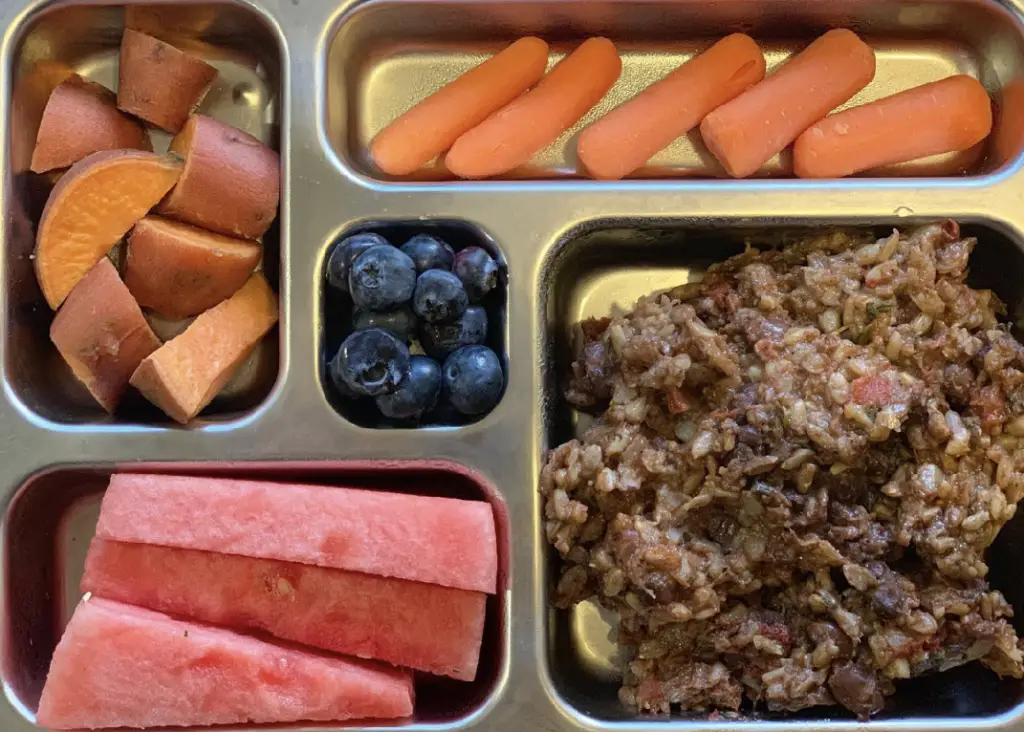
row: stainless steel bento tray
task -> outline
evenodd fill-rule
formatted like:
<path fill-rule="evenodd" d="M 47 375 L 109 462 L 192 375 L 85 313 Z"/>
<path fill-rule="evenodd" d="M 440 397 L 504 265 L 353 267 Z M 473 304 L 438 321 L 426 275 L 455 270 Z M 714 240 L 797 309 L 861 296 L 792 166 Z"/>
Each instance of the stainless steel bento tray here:
<path fill-rule="evenodd" d="M 942 159 L 932 164 L 968 168 L 968 176 L 834 181 L 669 179 L 599 183 L 576 179 L 566 137 L 534 160 L 542 180 L 467 182 L 382 180 L 367 165 L 364 144 L 385 122 L 502 42 L 528 33 L 542 35 L 561 51 L 588 35 L 604 34 L 622 44 L 625 75 L 605 104 L 614 103 L 691 52 L 698 40 L 742 29 L 767 43 L 773 62 L 828 27 L 845 26 L 863 34 L 879 51 L 878 81 L 863 99 L 960 71 L 978 76 L 999 101 L 1003 87 L 1024 74 L 1024 0 L 506 0 L 243 0 L 215 6 L 191 6 L 200 35 L 220 50 L 221 80 L 211 99 L 218 114 L 266 139 L 281 151 L 283 188 L 279 226 L 267 239 L 266 271 L 281 293 L 281 327 L 207 416 L 188 428 L 174 427 L 139 403 L 112 420 L 89 403 L 47 344 L 49 317 L 32 274 L 33 221 L 45 193 L 17 170 L 18 123 L 12 98 L 34 63 L 53 58 L 110 84 L 123 20 L 120 6 L 2 0 L 0 202 L 4 208 L 0 336 L 0 490 L 6 515 L 0 531 L 2 614 L 0 731 L 28 730 L 56 639 L 77 597 L 77 581 L 106 476 L 114 469 L 208 472 L 337 483 L 410 486 L 491 500 L 498 516 L 505 590 L 491 605 L 480 679 L 472 685 L 422 688 L 416 730 L 476 728 L 497 732 L 663 728 L 716 729 L 734 725 L 825 730 L 857 724 L 836 709 L 811 710 L 794 718 L 637 720 L 623 712 L 616 699 L 614 651 L 604 617 L 589 605 L 567 614 L 548 611 L 547 592 L 554 564 L 542 535 L 536 480 L 546 448 L 571 437 L 577 420 L 560 397 L 572 321 L 688 278 L 753 239 L 776 243 L 816 227 L 866 226 L 882 230 L 950 216 L 981 238 L 971 276 L 1007 300 L 1015 317 L 1024 301 L 1024 159 L 1018 146 L 984 160 Z M 475 424 L 454 428 L 383 430 L 353 422 L 333 406 L 321 382 L 325 347 L 322 272 L 328 247 L 344 232 L 376 225 L 455 228 L 499 253 L 507 269 L 501 342 L 507 373 L 507 392 L 495 410 Z M 882 729 L 1024 728 L 1024 684 L 968 669 L 906 684 L 871 727 Z M 1019 517 L 992 549 L 993 581 L 1024 616 L 1024 530 Z M 690 139 L 656 160 L 650 175 L 692 174 L 703 158 Z"/>

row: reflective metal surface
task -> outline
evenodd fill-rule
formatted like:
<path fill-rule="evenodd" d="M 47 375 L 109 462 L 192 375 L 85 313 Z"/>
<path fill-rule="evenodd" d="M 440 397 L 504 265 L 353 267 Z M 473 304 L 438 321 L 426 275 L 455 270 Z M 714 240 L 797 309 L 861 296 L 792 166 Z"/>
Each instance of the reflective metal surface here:
<path fill-rule="evenodd" d="M 46 181 L 29 181 L 19 175 L 19 105 L 31 109 L 38 89 L 12 99 L 34 62 L 48 60 L 107 75 L 123 22 L 122 9 L 53 0 L 1 0 L 0 130 L 0 204 L 4 209 L 0 311 L 0 496 L 5 513 L 0 544 L 2 610 L 0 730 L 28 731 L 49 658 L 71 601 L 105 475 L 111 470 L 140 467 L 351 482 L 376 481 L 414 491 L 433 485 L 473 487 L 498 510 L 508 587 L 491 612 L 489 669 L 471 689 L 424 689 L 416 729 L 445 730 L 474 726 L 491 732 L 662 729 L 717 730 L 732 724 L 821 731 L 857 725 L 835 710 L 813 710 L 798 717 L 739 722 L 695 717 L 682 720 L 635 720 L 622 712 L 616 698 L 614 646 L 600 614 L 584 607 L 567 614 L 549 612 L 546 594 L 554 566 L 541 534 L 536 478 L 546 448 L 571 436 L 576 420 L 559 396 L 572 320 L 699 272 L 709 262 L 736 252 L 745 237 L 777 239 L 797 226 L 906 226 L 941 217 L 957 217 L 981 237 L 971 275 L 992 286 L 1016 308 L 1024 290 L 1024 172 L 1012 90 L 1024 67 L 1024 4 L 991 0 L 420 0 L 251 0 L 195 8 L 191 30 L 222 54 L 229 79 L 220 99 L 280 149 L 284 185 L 279 230 L 269 237 L 265 267 L 280 289 L 281 325 L 248 379 L 190 428 L 174 427 L 141 404 L 110 420 L 84 400 L 47 345 L 47 321 L 28 258 Z M 384 181 L 370 169 L 363 151 L 366 139 L 397 113 L 497 45 L 527 32 L 542 35 L 563 51 L 589 34 L 606 34 L 627 50 L 627 75 L 613 97 L 620 98 L 711 38 L 742 29 L 770 45 L 773 61 L 833 25 L 861 31 L 880 50 L 879 83 L 864 92 L 869 97 L 959 70 L 978 75 L 1003 109 L 996 141 L 961 177 L 860 179 L 838 181 L 669 179 L 599 183 L 570 178 L 573 164 L 562 143 L 539 155 L 534 173 L 557 177 L 540 181 Z M 494 411 L 475 424 L 457 428 L 385 431 L 352 421 L 334 407 L 321 385 L 321 355 L 329 346 L 321 278 L 326 252 L 341 233 L 359 227 L 423 223 L 462 227 L 492 243 L 508 265 L 503 338 L 508 372 L 506 395 Z M 1024 685 L 971 669 L 908 685 L 872 727 L 883 730 L 1024 728 Z M 1024 616 L 1024 586 L 1014 570 L 1024 564 L 1020 529 L 1014 524 L 992 550 L 993 580 Z M 682 143 L 662 156 L 652 174 L 693 170 L 700 155 Z M 424 458 L 441 462 L 430 469 L 408 465 Z"/>

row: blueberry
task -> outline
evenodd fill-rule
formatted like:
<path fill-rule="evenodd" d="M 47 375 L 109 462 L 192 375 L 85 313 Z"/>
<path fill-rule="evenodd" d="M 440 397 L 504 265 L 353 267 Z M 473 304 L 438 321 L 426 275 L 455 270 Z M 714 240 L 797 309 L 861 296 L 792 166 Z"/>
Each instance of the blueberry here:
<path fill-rule="evenodd" d="M 464 424 L 467 420 L 465 416 L 458 412 L 452 404 L 443 388 L 438 403 L 430 413 L 430 420 L 433 424 L 454 426 Z"/>
<path fill-rule="evenodd" d="M 497 285 L 498 266 L 494 259 L 483 249 L 479 247 L 469 247 L 460 251 L 455 257 L 452 268 L 453 272 L 462 282 L 472 302 L 478 302 Z"/>
<path fill-rule="evenodd" d="M 413 311 L 424 320 L 433 323 L 457 317 L 465 311 L 468 305 L 468 296 L 459 278 L 450 272 L 439 270 L 429 270 L 418 276 L 413 297 Z"/>
<path fill-rule="evenodd" d="M 463 314 L 453 319 L 439 323 L 422 323 L 420 329 L 420 342 L 425 352 L 431 357 L 442 360 L 461 347 L 481 344 L 486 340 L 488 328 L 488 320 L 486 312 L 482 306 L 475 305 L 467 308 Z"/>
<path fill-rule="evenodd" d="M 345 340 L 329 366 L 331 377 L 335 384 L 342 383 L 352 391 L 360 395 L 373 396 L 390 393 L 396 390 L 409 373 L 410 355 L 406 345 L 389 332 L 379 328 L 372 328 L 353 332 Z M 345 390 L 339 386 L 339 391 Z"/>
<path fill-rule="evenodd" d="M 381 328 L 392 333 L 401 340 L 407 343 L 412 341 L 416 334 L 417 318 L 410 308 L 406 303 L 395 310 L 380 313 L 376 312 L 357 310 L 353 317 L 353 327 L 358 330 L 370 328 Z"/>
<path fill-rule="evenodd" d="M 453 353 L 445 360 L 442 370 L 444 388 L 451 403 L 461 414 L 476 415 L 490 411 L 498 402 L 502 393 L 504 378 L 502 368 L 498 357 L 491 349 L 484 346 L 475 345 L 461 348 Z"/>
<path fill-rule="evenodd" d="M 346 383 L 334 369 L 334 361 L 332 360 L 328 366 L 329 374 L 333 385 L 338 394 L 344 398 L 350 400 L 364 399 L 363 395 L 356 392 Z"/>
<path fill-rule="evenodd" d="M 327 264 L 327 279 L 330 286 L 342 292 L 349 292 L 348 274 L 355 258 L 360 254 L 373 246 L 380 245 L 386 245 L 390 246 L 386 239 L 377 234 L 367 232 L 352 235 L 338 243 L 332 251 Z"/>
<path fill-rule="evenodd" d="M 442 240 L 428 234 L 420 234 L 412 238 L 401 247 L 401 251 L 408 255 L 414 262 L 418 273 L 433 269 L 451 270 L 454 258 L 454 252 L 450 246 Z"/>
<path fill-rule="evenodd" d="M 392 310 L 409 300 L 413 293 L 416 283 L 415 266 L 409 257 L 390 245 L 377 245 L 371 247 L 357 256 L 353 262 L 349 274 L 349 287 L 353 300 L 357 308 L 378 312 Z"/>
<path fill-rule="evenodd" d="M 395 419 L 417 419 L 436 405 L 441 386 L 441 369 L 435 360 L 424 356 L 412 355 L 410 361 L 409 375 L 394 392 L 376 397 L 377 407 L 384 416 Z"/>

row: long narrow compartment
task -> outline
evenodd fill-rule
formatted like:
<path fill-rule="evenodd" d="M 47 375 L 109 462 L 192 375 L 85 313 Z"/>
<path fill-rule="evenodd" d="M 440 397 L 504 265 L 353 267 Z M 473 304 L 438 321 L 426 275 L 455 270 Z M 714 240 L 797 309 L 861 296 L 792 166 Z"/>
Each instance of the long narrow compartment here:
<path fill-rule="evenodd" d="M 38 286 L 33 263 L 36 229 L 48 196 L 57 178 L 51 173 L 36 174 L 27 170 L 41 113 L 52 86 L 69 70 L 116 91 L 118 76 L 118 56 L 125 19 L 124 6 L 56 4 L 28 18 L 15 32 L 11 57 L 12 99 L 7 100 L 7 159 L 11 162 L 3 180 L 6 260 L 3 276 L 5 361 L 2 374 L 16 399 L 30 412 L 48 421 L 66 424 L 128 423 L 167 424 L 170 420 L 131 388 L 115 417 L 108 416 L 73 375 L 48 337 L 53 314 Z M 277 150 L 281 149 L 280 117 L 284 56 L 276 34 L 262 15 L 238 2 L 173 7 L 174 26 L 164 29 L 193 43 L 190 47 L 218 70 L 218 77 L 197 111 L 247 132 Z M 272 391 L 279 372 L 279 348 L 275 331 L 261 341 L 200 419 L 225 422 L 255 409 Z M 261 267 L 272 287 L 277 288 L 280 256 L 280 217 L 263 237 L 264 252 Z M 151 314 L 150 323 L 162 340 L 182 332 L 189 321 L 170 320 Z M 167 24 L 167 6 L 136 5 L 142 23 L 152 7 L 160 11 L 151 22 Z M 155 151 L 165 150 L 170 140 L 169 134 L 151 129 Z M 116 245 L 110 256 L 118 263 L 124 248 Z"/>
<path fill-rule="evenodd" d="M 545 446 L 550 449 L 580 435 L 593 418 L 571 407 L 563 396 L 573 358 L 575 324 L 589 317 L 600 318 L 633 309 L 637 298 L 699 280 L 709 265 L 745 251 L 746 246 L 779 247 L 837 227 L 824 222 L 814 226 L 792 227 L 754 225 L 713 227 L 701 224 L 596 223 L 568 236 L 544 265 L 541 298 L 547 336 L 545 343 Z M 538 537 L 545 593 L 537 612 L 545 612 L 548 642 L 545 663 L 555 697 L 577 713 L 605 722 L 634 719 L 618 702 L 618 689 L 623 656 L 616 645 L 617 619 L 592 600 L 565 610 L 551 609 L 550 604 L 561 561 L 542 536 Z M 1018 709 L 1024 701 L 1024 681 L 1000 678 L 976 662 L 953 670 L 900 682 L 879 719 L 926 724 L 938 718 L 994 717 Z M 1007 317 L 1019 339 L 1024 305 L 1024 248 L 995 225 L 963 224 L 962 234 L 979 238 L 970 262 L 968 285 L 993 290 L 1007 306 Z M 987 553 L 992 588 L 1002 591 L 1016 612 L 1016 629 L 1024 629 L 1024 589 L 1018 579 L 1024 521 L 1019 514 L 1005 526 Z M 741 718 L 783 720 L 844 720 L 855 718 L 840 707 L 813 707 L 794 714 L 772 714 L 744 706 Z M 905 219 L 866 229 L 879 236 L 914 227 Z M 696 721 L 707 719 L 707 714 L 694 713 L 683 717 Z"/>
<path fill-rule="evenodd" d="M 99 467 L 59 468 L 32 476 L 18 489 L 4 519 L 2 552 L 6 572 L 2 580 L 5 654 L 2 677 L 10 699 L 27 715 L 36 708 L 54 648 L 81 597 L 79 583 L 111 468 Z M 504 503 L 494 488 L 469 471 L 456 465 L 428 461 L 403 464 L 351 463 L 304 463 L 225 468 L 217 465 L 133 466 L 131 471 L 212 476 L 375 489 L 487 502 L 493 507 L 498 541 L 498 593 L 488 597 L 483 642 L 476 679 L 469 683 L 417 673 L 415 725 L 457 725 L 474 717 L 496 691 L 508 663 L 507 632 L 509 527 Z"/>
<path fill-rule="evenodd" d="M 580 130 L 719 38 L 737 30 L 750 34 L 763 45 L 770 71 L 821 32 L 843 26 L 864 35 L 877 51 L 877 72 L 874 81 L 845 106 L 856 105 L 956 73 L 968 74 L 980 79 L 998 105 L 1019 99 L 1017 92 L 1024 72 L 1024 36 L 1016 19 L 998 3 L 947 0 L 923 5 L 909 0 L 875 3 L 846 0 L 813 4 L 792 0 L 753 4 L 742 0 L 718 1 L 576 3 L 517 2 L 375 0 L 360 4 L 341 19 L 326 51 L 326 134 L 343 163 L 364 175 L 381 179 L 366 151 L 374 136 L 407 109 L 518 37 L 534 34 L 553 44 L 549 65 L 588 36 L 604 35 L 616 42 L 623 59 L 623 74 L 603 102 L 510 178 L 561 178 L 578 176 L 574 141 Z M 887 175 L 924 176 L 986 173 L 1020 154 L 1022 141 L 1018 124 L 999 125 L 990 145 L 955 154 L 938 156 L 887 170 Z M 694 133 L 673 143 L 634 176 L 640 178 L 719 177 L 725 174 Z M 785 175 L 791 167 L 786 155 L 771 160 L 759 174 L 769 176 Z M 411 176 L 423 180 L 451 179 L 444 166 L 433 166 Z"/>

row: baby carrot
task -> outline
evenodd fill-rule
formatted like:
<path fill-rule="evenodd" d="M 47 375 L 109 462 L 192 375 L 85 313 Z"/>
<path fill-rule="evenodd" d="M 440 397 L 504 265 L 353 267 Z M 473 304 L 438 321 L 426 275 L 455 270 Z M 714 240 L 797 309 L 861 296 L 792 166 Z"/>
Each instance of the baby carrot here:
<path fill-rule="evenodd" d="M 459 136 L 474 127 L 542 79 L 547 65 L 548 45 L 540 38 L 526 37 L 517 41 L 433 94 L 402 115 L 376 136 L 371 146 L 371 156 L 379 169 L 390 175 L 407 175 L 422 167 L 449 148 Z"/>
<path fill-rule="evenodd" d="M 456 141 L 446 156 L 447 168 L 461 178 L 482 178 L 502 174 L 527 163 L 534 154 L 555 140 L 600 101 L 618 78 L 621 71 L 621 60 L 613 43 L 606 38 L 590 38 L 559 63 L 537 86 L 500 110 Z"/>
<path fill-rule="evenodd" d="M 619 179 L 634 171 L 677 138 L 697 126 L 707 114 L 763 79 L 765 74 L 765 60 L 757 44 L 747 35 L 738 33 L 728 36 L 608 114 L 583 131 L 578 142 L 578 156 L 592 177 L 602 179 Z"/>
<path fill-rule="evenodd" d="M 824 34 L 766 79 L 709 114 L 702 122 L 700 128 L 704 142 L 732 177 L 742 178 L 753 174 L 766 162 L 792 142 L 805 130 L 862 89 L 874 78 L 875 58 L 872 49 L 847 29 L 835 29 Z"/>
<path fill-rule="evenodd" d="M 958 75 L 910 89 L 871 103 L 845 110 L 824 119 L 801 134 L 794 146 L 794 170 L 802 178 L 837 178 L 878 167 L 968 149 L 987 137 L 992 128 L 991 102 L 985 89 L 976 79 L 965 75 Z"/>

